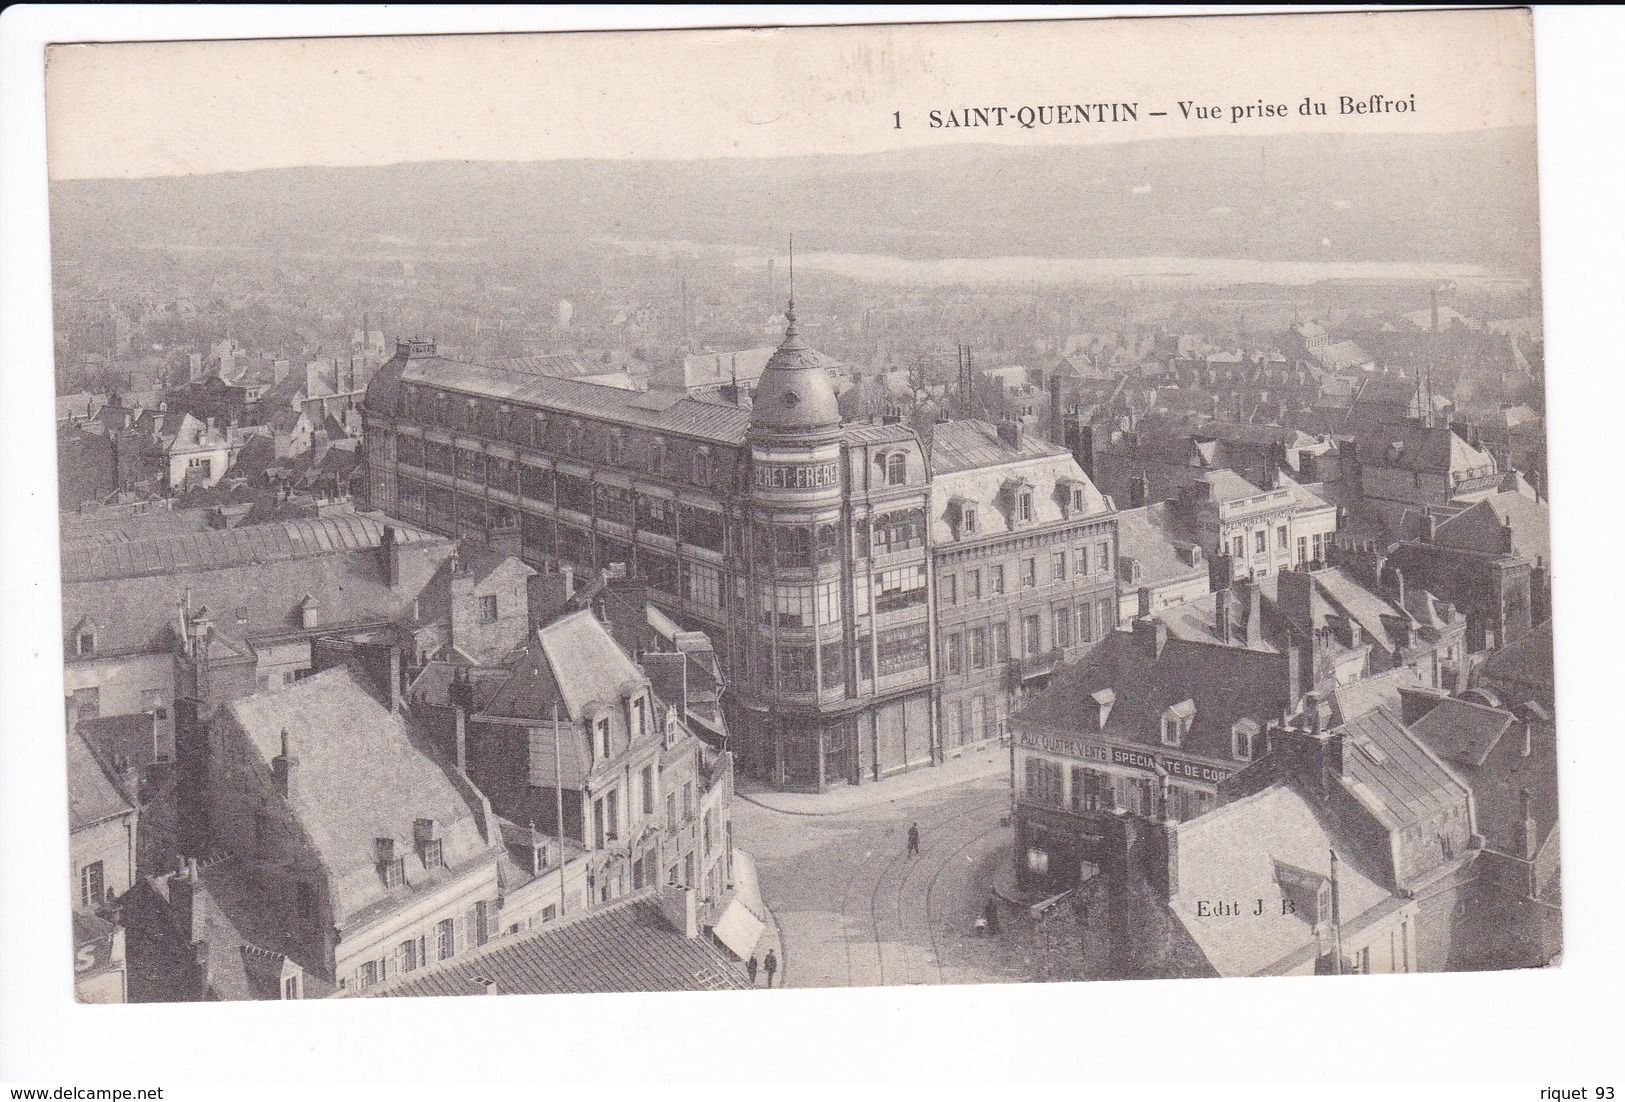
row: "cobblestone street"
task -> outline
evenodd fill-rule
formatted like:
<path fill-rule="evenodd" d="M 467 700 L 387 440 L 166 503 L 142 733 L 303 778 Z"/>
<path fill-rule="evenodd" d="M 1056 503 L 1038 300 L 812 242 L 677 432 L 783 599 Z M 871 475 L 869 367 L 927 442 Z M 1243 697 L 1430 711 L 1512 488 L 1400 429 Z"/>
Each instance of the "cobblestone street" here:
<path fill-rule="evenodd" d="M 1005 938 L 979 935 L 975 927 L 989 897 L 994 870 L 1010 856 L 1011 828 L 1000 823 L 1009 810 L 1008 775 L 992 755 L 985 759 L 962 762 L 854 790 L 832 793 L 838 809 L 819 812 L 818 797 L 791 798 L 769 793 L 735 804 L 735 826 L 738 843 L 756 856 L 763 895 L 778 928 L 783 986 L 816 987 L 1025 981 L 1033 975 L 1025 955 Z M 916 857 L 906 853 L 909 824 L 918 822 L 922 849 Z"/>

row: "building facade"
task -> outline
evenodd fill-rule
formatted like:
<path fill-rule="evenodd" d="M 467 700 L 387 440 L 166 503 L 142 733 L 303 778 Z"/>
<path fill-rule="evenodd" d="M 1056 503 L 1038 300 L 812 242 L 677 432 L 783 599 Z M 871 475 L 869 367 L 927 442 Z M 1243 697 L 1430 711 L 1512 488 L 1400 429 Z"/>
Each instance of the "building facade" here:
<path fill-rule="evenodd" d="M 826 360 L 802 342 L 791 310 L 785 339 L 762 372 L 749 410 L 670 392 L 634 392 L 443 359 L 430 342 L 403 342 L 368 388 L 364 413 L 374 507 L 445 534 L 483 535 L 495 528 L 518 527 L 522 558 L 544 572 L 570 567 L 588 573 L 619 564 L 646 586 L 649 600 L 681 625 L 710 635 L 729 684 L 728 721 L 742 767 L 778 786 L 802 790 L 869 781 L 943 759 L 942 667 L 946 657 L 935 590 L 935 531 L 958 506 L 935 491 L 935 455 L 916 432 L 903 424 L 842 424 Z M 1098 540 L 1113 541 L 1105 503 L 1062 449 L 1045 447 L 1034 455 L 995 446 L 972 467 L 1053 459 L 1086 491 Z M 1081 535 L 1080 518 L 1062 518 L 1056 516 L 1019 525 L 965 550 L 990 557 L 1040 531 Z M 1090 614 L 1111 583 L 1109 568 L 1085 574 Z M 1046 605 L 1034 652 L 1055 652 L 1056 621 Z M 989 703 L 978 734 L 997 736 L 996 704 Z M 960 718 L 955 741 L 968 742 L 975 721 Z M 1037 608 L 1007 621 L 1014 633 Z M 1002 500 L 980 503 L 1001 512 L 1017 506 Z M 1052 472 L 1037 493 L 1055 491 Z"/>

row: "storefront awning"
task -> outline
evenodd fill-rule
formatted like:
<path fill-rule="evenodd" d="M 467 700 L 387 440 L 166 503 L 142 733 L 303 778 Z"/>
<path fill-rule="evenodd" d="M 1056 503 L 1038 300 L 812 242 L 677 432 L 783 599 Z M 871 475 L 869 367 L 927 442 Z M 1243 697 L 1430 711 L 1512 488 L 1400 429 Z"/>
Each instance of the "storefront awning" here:
<path fill-rule="evenodd" d="M 721 916 L 712 929 L 714 936 L 740 959 L 747 959 L 752 955 L 764 929 L 764 923 L 736 898 L 728 903 Z"/>

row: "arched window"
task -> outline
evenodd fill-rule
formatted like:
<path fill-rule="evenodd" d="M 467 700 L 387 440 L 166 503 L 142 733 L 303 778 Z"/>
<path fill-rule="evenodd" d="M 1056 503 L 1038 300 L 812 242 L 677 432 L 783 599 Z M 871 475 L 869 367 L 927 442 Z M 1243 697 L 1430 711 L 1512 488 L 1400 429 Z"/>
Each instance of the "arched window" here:
<path fill-rule="evenodd" d="M 886 485 L 901 485 L 907 482 L 907 463 L 906 456 L 899 451 L 886 455 L 884 463 Z"/>

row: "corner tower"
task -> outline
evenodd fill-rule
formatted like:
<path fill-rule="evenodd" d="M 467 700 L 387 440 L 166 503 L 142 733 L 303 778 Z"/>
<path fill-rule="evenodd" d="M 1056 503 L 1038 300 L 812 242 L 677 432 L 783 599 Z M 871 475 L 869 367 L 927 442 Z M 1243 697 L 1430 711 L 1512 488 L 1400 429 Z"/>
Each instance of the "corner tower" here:
<path fill-rule="evenodd" d="M 843 583 L 847 553 L 843 510 L 842 425 L 826 358 L 806 346 L 799 335 L 793 298 L 788 305 L 785 338 L 762 372 L 754 397 L 746 436 L 750 459 L 749 605 L 751 622 L 747 629 L 750 683 L 746 694 L 761 737 L 757 745 L 772 758 L 757 762 L 758 769 L 789 788 L 818 788 L 823 776 L 823 713 L 847 704 L 850 655 L 847 643 L 850 598 Z"/>

